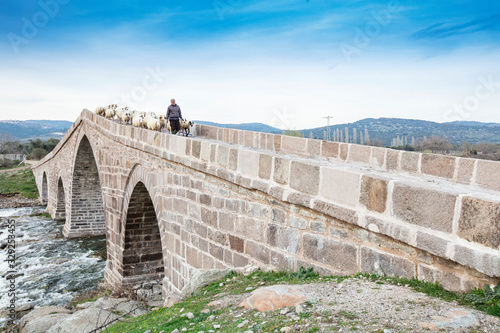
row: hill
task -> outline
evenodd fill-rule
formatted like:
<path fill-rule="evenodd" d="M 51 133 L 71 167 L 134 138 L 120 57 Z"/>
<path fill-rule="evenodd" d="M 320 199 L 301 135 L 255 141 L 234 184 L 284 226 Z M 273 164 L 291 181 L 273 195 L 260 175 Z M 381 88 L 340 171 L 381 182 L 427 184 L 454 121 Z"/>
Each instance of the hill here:
<path fill-rule="evenodd" d="M 225 128 L 229 128 L 243 130 L 260 132 L 271 133 L 281 133 L 281 129 L 264 124 L 260 123 L 252 123 L 230 124 L 225 124 L 199 120 L 194 120 L 195 123 Z"/>
<path fill-rule="evenodd" d="M 24 121 L 14 120 L 0 120 L 0 133 L 5 133 L 11 135 L 13 139 L 24 141 L 28 141 L 30 139 L 34 139 L 39 138 L 43 140 L 54 138 L 61 139 L 66 132 L 71 126 L 72 122 L 68 121 L 54 120 L 28 120 Z"/>

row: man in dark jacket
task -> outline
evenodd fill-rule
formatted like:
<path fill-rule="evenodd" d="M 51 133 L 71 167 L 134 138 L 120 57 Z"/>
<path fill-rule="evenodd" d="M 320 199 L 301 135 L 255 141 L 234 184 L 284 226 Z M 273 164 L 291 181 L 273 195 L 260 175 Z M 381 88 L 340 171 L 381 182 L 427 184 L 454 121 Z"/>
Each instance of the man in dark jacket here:
<path fill-rule="evenodd" d="M 182 115 L 181 112 L 180 107 L 176 104 L 175 99 L 171 99 L 171 105 L 168 106 L 167 112 L 166 116 L 170 124 L 171 130 L 172 130 L 172 134 L 176 134 L 180 129 L 180 119 L 182 119 Z"/>

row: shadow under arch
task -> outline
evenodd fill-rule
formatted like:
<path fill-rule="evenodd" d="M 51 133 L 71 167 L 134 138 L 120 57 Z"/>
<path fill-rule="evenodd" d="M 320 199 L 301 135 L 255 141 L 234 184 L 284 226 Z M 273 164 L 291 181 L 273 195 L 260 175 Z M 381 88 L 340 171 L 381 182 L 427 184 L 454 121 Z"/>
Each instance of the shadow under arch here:
<path fill-rule="evenodd" d="M 65 197 L 65 192 L 63 183 L 61 177 L 59 177 L 57 185 L 57 195 L 56 202 L 54 219 L 57 220 L 64 220 L 66 217 L 66 210 L 65 206 L 66 202 Z"/>
<path fill-rule="evenodd" d="M 143 182 L 139 181 L 135 185 L 131 194 L 126 213 L 124 229 L 122 232 L 124 237 L 123 258 L 122 267 L 123 275 L 122 286 L 145 281 L 160 280 L 164 277 L 164 265 L 160 231 L 154 205 L 148 190 Z"/>
<path fill-rule="evenodd" d="M 79 144 L 74 161 L 74 166 L 72 176 L 71 201 L 69 216 L 66 221 L 63 233 L 67 237 L 77 237 L 84 236 L 101 235 L 105 234 L 105 220 L 103 199 L 100 178 L 93 150 L 87 136 L 83 135 Z"/>
<path fill-rule="evenodd" d="M 44 171 L 43 173 L 41 191 L 41 201 L 42 205 L 46 205 L 48 202 L 48 181 L 46 172 Z"/>

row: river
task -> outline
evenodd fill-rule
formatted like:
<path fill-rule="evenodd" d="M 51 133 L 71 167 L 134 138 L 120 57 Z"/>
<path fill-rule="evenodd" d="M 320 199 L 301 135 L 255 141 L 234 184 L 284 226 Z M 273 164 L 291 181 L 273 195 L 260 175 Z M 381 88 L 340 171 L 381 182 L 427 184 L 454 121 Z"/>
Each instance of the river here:
<path fill-rule="evenodd" d="M 106 252 L 106 246 L 105 237 L 67 239 L 62 236 L 64 221 L 57 221 L 41 216 L 34 216 L 34 214 L 43 212 L 45 207 L 29 207 L 25 208 L 0 209 L 1 228 L 0 244 L 7 242 L 8 234 L 7 224 L 8 219 L 15 220 L 15 275 L 15 289 L 16 299 L 15 303 L 17 307 L 30 304 L 36 307 L 48 305 L 66 305 L 79 291 L 97 288 L 98 283 L 103 280 Z M 0 271 L 2 275 L 0 279 L 0 310 L 5 310 L 10 303 L 11 299 L 8 294 L 10 284 L 6 277 L 6 272 L 11 271 L 8 260 L 8 248 L 0 250 Z"/>

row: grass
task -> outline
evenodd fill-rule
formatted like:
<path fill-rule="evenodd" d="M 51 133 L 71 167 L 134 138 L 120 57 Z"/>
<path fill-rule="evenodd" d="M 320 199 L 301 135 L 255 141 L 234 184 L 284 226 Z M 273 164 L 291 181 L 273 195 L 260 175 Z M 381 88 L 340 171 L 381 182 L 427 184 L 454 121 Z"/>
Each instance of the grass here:
<path fill-rule="evenodd" d="M 331 316 L 320 319 L 312 315 L 311 308 L 315 302 L 307 302 L 301 303 L 307 310 L 294 318 L 281 314 L 279 310 L 262 313 L 233 306 L 229 306 L 219 309 L 213 309 L 206 307 L 208 303 L 226 296 L 248 293 L 247 287 L 257 288 L 265 285 L 286 284 L 302 284 L 320 282 L 334 281 L 338 283 L 348 278 L 368 279 L 381 284 L 405 285 L 419 292 L 448 301 L 456 301 L 497 316 L 500 315 L 488 307 L 492 305 L 498 306 L 500 300 L 496 292 L 500 293 L 500 286 L 496 289 L 477 289 L 468 294 L 462 295 L 446 291 L 436 283 L 425 282 L 414 279 L 396 278 L 365 274 L 358 274 L 353 277 L 341 276 L 320 277 L 311 270 L 301 269 L 297 272 L 263 272 L 259 270 L 245 277 L 232 272 L 223 279 L 198 290 L 190 297 L 168 308 L 160 308 L 152 311 L 147 315 L 123 319 L 128 322 L 120 322 L 106 328 L 105 332 L 119 332 L 142 333 L 147 330 L 156 333 L 163 331 L 170 332 L 176 329 L 180 331 L 184 328 L 189 332 L 194 332 L 214 330 L 224 332 L 242 332 L 248 330 L 256 332 L 274 332 L 285 326 L 301 326 L 303 332 L 315 332 L 319 330 L 318 325 L 331 323 L 333 319 L 337 325 L 351 331 L 357 331 L 364 325 L 360 323 L 358 314 L 346 311 L 341 311 Z M 188 320 L 187 313 L 191 313 L 195 316 Z M 468 295 L 477 295 L 472 297 L 476 304 L 472 301 Z M 211 310 L 207 313 L 202 313 L 207 309 Z"/>
<path fill-rule="evenodd" d="M 30 199 L 35 199 L 39 197 L 38 190 L 35 181 L 35 177 L 30 169 L 25 169 L 17 172 L 13 174 L 0 174 L 0 194 L 9 195 L 20 194 Z"/>

